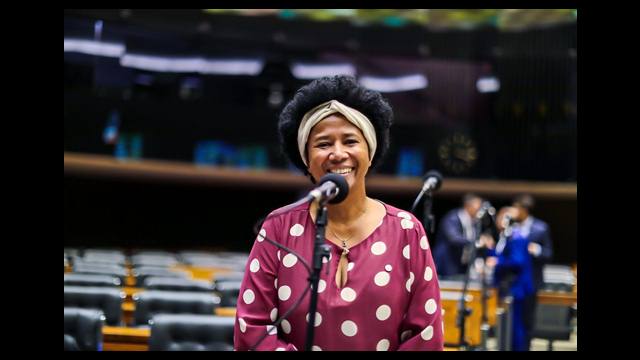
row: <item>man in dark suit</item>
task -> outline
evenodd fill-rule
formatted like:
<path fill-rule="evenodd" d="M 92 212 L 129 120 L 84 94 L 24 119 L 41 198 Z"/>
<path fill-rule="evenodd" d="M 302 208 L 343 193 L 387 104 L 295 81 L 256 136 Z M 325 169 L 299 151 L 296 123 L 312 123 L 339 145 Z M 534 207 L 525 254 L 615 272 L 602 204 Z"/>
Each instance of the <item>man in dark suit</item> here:
<path fill-rule="evenodd" d="M 433 254 L 438 275 L 448 277 L 464 274 L 467 268 L 462 259 L 465 247 L 471 242 L 476 239 L 476 215 L 482 204 L 482 198 L 473 194 L 466 194 L 463 198 L 463 206 L 449 211 L 442 219 L 439 227 Z"/>

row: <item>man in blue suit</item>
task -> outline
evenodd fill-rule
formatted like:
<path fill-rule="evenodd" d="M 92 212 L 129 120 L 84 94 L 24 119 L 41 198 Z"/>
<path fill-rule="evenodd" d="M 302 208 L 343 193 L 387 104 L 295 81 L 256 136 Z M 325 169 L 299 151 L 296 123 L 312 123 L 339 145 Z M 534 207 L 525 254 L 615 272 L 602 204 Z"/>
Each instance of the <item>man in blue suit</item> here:
<path fill-rule="evenodd" d="M 433 254 L 438 275 L 444 277 L 449 277 L 457 275 L 464 275 L 467 268 L 462 259 L 465 247 L 471 242 L 476 239 L 476 215 L 482 204 L 482 198 L 473 194 L 466 194 L 463 198 L 463 206 L 449 211 L 442 219 L 439 227 Z"/>
<path fill-rule="evenodd" d="M 497 225 L 503 227 L 503 216 L 508 213 L 515 222 L 511 228 L 511 234 L 507 239 L 506 243 L 499 243 L 496 247 L 497 262 L 495 267 L 494 280 L 499 288 L 501 297 L 508 295 L 513 296 L 513 337 L 512 350 L 519 351 L 530 350 L 530 335 L 535 323 L 535 316 L 537 301 L 537 292 L 543 283 L 543 265 L 552 258 L 552 244 L 548 225 L 541 220 L 534 218 L 531 214 L 534 204 L 533 197 L 525 194 L 515 198 L 511 207 L 502 209 L 498 217 Z"/>
<path fill-rule="evenodd" d="M 533 274 L 534 284 L 536 291 L 543 286 L 543 266 L 550 261 L 553 255 L 553 249 L 552 242 L 548 225 L 543 221 L 531 215 L 535 202 L 532 196 L 527 194 L 523 194 L 516 197 L 513 201 L 512 205 L 516 210 L 516 222 L 513 229 L 518 229 L 523 237 L 525 237 L 529 240 L 528 251 L 532 258 Z"/>
<path fill-rule="evenodd" d="M 534 198 L 528 194 L 521 194 L 514 199 L 512 204 L 516 210 L 516 221 L 514 228 L 522 237 L 527 239 L 527 250 L 531 258 L 531 268 L 534 292 L 525 298 L 523 310 L 524 322 L 529 334 L 533 329 L 535 322 L 535 316 L 537 304 L 537 292 L 542 286 L 544 281 L 543 276 L 543 269 L 545 264 L 551 261 L 553 254 L 553 247 L 548 224 L 530 214 L 535 206 Z M 530 338 L 527 338 L 526 348 L 529 349 Z"/>

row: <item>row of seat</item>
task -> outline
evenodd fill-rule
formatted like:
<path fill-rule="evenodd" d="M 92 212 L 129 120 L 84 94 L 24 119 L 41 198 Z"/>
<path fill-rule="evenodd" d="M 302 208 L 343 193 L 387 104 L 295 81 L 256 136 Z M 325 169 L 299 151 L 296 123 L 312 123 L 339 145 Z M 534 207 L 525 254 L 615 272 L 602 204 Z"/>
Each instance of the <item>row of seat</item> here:
<path fill-rule="evenodd" d="M 174 253 L 161 250 L 133 252 L 130 256 L 123 250 L 86 249 L 84 250 L 65 248 L 65 259 L 73 264 L 85 262 L 118 265 L 122 266 L 129 264 L 134 267 L 144 266 L 169 267 L 180 265 L 210 267 L 226 267 L 234 269 L 244 268 L 248 257 L 248 253 L 224 252 L 182 251 Z"/>
<path fill-rule="evenodd" d="M 235 307 L 239 296 L 240 282 L 224 281 L 218 282 L 216 286 L 212 286 L 210 291 L 191 291 L 189 283 L 171 282 L 175 279 L 165 278 L 149 278 L 147 284 L 158 285 L 155 289 L 149 288 L 140 291 L 132 296 L 135 307 L 132 326 L 146 325 L 154 313 L 180 313 L 213 314 L 216 307 Z M 64 289 L 64 306 L 87 308 L 95 308 L 103 310 L 108 324 L 116 326 L 123 325 L 122 306 L 127 294 L 120 287 L 104 286 L 82 286 L 65 284 Z M 72 277 L 76 278 L 81 275 L 67 274 L 65 278 Z M 109 282 L 106 278 L 100 281 Z M 112 278 L 114 282 L 118 279 Z"/>
<path fill-rule="evenodd" d="M 175 314 L 160 314 L 154 316 L 148 344 L 150 351 L 233 351 L 233 335 L 234 319 L 229 317 L 223 317 L 211 315 Z M 64 307 L 64 351 L 100 351 L 102 347 L 102 330 L 104 325 L 105 317 L 102 310 Z"/>

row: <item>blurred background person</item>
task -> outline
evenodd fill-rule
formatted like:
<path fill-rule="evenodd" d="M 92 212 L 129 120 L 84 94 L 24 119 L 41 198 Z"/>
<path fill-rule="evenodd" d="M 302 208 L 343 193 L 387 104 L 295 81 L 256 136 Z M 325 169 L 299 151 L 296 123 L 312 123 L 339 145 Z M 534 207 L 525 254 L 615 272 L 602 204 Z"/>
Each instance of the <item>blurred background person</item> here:
<path fill-rule="evenodd" d="M 437 231 L 436 244 L 434 250 L 434 259 L 439 275 L 451 278 L 464 275 L 467 266 L 463 262 L 463 255 L 465 247 L 470 243 L 476 239 L 476 221 L 475 217 L 482 204 L 482 198 L 474 194 L 469 194 L 464 195 L 462 203 L 462 207 L 451 210 L 444 216 Z"/>
<path fill-rule="evenodd" d="M 528 252 L 532 256 L 533 272 L 533 278 L 536 291 L 542 287 L 543 283 L 543 269 L 545 264 L 551 262 L 553 255 L 553 245 L 548 224 L 542 220 L 534 217 L 531 213 L 535 205 L 535 200 L 530 194 L 522 194 L 514 198 L 512 205 L 517 211 L 515 221 L 514 228 L 518 229 L 521 235 L 529 239 Z"/>

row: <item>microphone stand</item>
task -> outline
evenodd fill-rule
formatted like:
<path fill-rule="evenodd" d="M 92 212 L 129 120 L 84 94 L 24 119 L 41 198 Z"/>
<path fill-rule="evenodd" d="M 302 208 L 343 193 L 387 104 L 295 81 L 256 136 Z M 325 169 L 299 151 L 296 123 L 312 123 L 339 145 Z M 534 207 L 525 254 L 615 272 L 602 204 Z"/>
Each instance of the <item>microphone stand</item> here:
<path fill-rule="evenodd" d="M 430 191 L 425 194 L 425 200 L 423 205 L 424 227 L 427 232 L 427 236 L 430 240 L 433 238 L 435 221 L 434 222 L 434 217 L 432 213 L 432 195 Z"/>
<path fill-rule="evenodd" d="M 470 272 L 475 261 L 476 253 L 476 248 L 475 241 L 474 241 L 467 245 L 470 247 L 470 253 L 466 271 L 465 271 L 462 291 L 458 306 L 456 324 L 459 329 L 459 348 L 464 351 L 468 349 L 468 344 L 465 337 L 466 323 L 466 318 L 470 315 L 472 310 L 466 306 L 466 297 L 470 276 Z"/>
<path fill-rule="evenodd" d="M 316 229 L 315 236 L 313 254 L 312 272 L 308 280 L 310 284 L 311 288 L 309 310 L 309 320 L 307 326 L 307 334 L 305 346 L 305 351 L 310 351 L 313 344 L 318 294 L 318 286 L 322 265 L 322 259 L 329 256 L 330 248 L 325 242 L 325 233 L 327 221 L 327 208 L 326 206 L 327 200 L 322 200 L 318 202 L 318 208 L 316 214 L 316 221 L 315 225 Z"/>
<path fill-rule="evenodd" d="M 431 190 L 427 190 L 423 189 L 416 198 L 411 208 L 410 212 L 415 215 L 415 209 L 424 194 L 425 200 L 423 204 L 423 225 L 429 239 L 432 239 L 434 232 L 434 227 L 435 223 L 433 214 L 432 213 L 432 194 Z"/>
<path fill-rule="evenodd" d="M 477 221 L 476 226 L 476 239 L 467 245 L 470 249 L 468 260 L 467 268 L 464 275 L 462 295 L 459 302 L 457 317 L 457 325 L 460 330 L 459 337 L 459 345 L 462 350 L 467 350 L 469 345 L 465 338 L 466 322 L 466 317 L 470 315 L 472 310 L 466 306 L 465 300 L 469 284 L 471 271 L 475 265 L 475 261 L 477 256 L 477 245 L 479 242 L 482 231 L 482 223 L 484 216 L 488 214 L 489 210 L 484 208 L 481 208 L 476 216 Z M 481 297 L 482 307 L 482 325 L 488 326 L 488 323 L 486 313 L 486 286 L 483 272 L 482 277 Z M 482 345 L 486 350 L 486 344 Z"/>
<path fill-rule="evenodd" d="M 487 277 L 488 267 L 486 263 L 486 256 L 483 264 L 483 268 L 481 276 L 481 313 L 481 341 L 480 350 L 486 351 L 490 327 L 488 320 L 488 307 L 487 303 L 489 294 L 488 295 L 488 290 Z"/>

